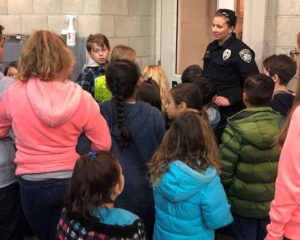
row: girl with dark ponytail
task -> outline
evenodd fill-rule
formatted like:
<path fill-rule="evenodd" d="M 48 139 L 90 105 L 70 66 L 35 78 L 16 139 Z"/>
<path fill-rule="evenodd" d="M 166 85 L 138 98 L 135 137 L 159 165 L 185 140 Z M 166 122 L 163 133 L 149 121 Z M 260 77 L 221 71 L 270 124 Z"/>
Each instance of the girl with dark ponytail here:
<path fill-rule="evenodd" d="M 125 101 L 130 103 L 135 101 L 135 94 L 136 86 L 139 80 L 140 76 L 140 72 L 138 66 L 132 62 L 124 60 L 126 61 L 118 61 L 114 64 L 107 70 L 107 74 L 109 74 L 109 78 L 108 87 L 110 88 L 113 95 L 113 102 L 115 109 L 117 120 L 118 126 L 120 130 L 120 136 L 118 136 L 116 140 L 122 148 L 127 148 L 131 139 L 131 135 L 129 130 L 125 123 L 126 116 L 125 115 Z"/>
<path fill-rule="evenodd" d="M 151 240 L 154 221 L 154 208 L 153 195 L 147 175 L 147 164 L 150 160 L 154 152 L 161 142 L 165 132 L 164 120 L 160 111 L 156 108 L 147 103 L 136 100 L 136 93 L 141 78 L 139 67 L 133 62 L 126 60 L 116 60 L 107 68 L 106 75 L 107 84 L 112 93 L 113 97 L 111 101 L 106 102 L 100 105 L 101 113 L 105 118 L 109 126 L 112 139 L 112 152 L 120 162 L 125 179 L 125 185 L 124 190 L 116 202 L 116 207 L 123 208 L 136 214 L 141 218 L 145 225 L 147 233 L 149 239 Z"/>

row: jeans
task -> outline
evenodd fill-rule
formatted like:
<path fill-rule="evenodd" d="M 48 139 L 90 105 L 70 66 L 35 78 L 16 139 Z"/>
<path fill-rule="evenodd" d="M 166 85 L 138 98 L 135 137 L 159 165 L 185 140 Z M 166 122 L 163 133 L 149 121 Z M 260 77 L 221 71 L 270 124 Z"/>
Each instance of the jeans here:
<path fill-rule="evenodd" d="M 262 219 L 248 218 L 243 217 L 233 214 L 234 220 L 232 224 L 233 231 L 235 236 L 238 240 L 264 240 L 267 234 L 266 227 L 270 222 L 270 218 L 268 217 Z"/>
<path fill-rule="evenodd" d="M 5 187 L 0 189 L 0 238 L 3 240 L 23 240 L 24 218 L 22 210 L 19 190 L 19 186 L 17 182 Z"/>
<path fill-rule="evenodd" d="M 33 231 L 37 237 L 41 240 L 54 240 L 56 235 L 56 230 L 62 208 L 63 208 L 65 196 L 69 183 L 69 179 L 51 179 L 40 181 L 30 181 L 20 178 L 19 177 L 20 190 L 22 206 L 24 211 L 25 216 L 31 226 Z"/>

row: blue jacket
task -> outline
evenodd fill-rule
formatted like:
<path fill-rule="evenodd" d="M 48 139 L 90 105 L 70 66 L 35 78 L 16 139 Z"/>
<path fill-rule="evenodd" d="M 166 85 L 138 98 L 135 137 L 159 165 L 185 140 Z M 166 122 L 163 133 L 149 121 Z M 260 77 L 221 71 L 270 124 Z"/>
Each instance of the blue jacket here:
<path fill-rule="evenodd" d="M 130 131 L 132 138 L 128 148 L 122 149 L 117 142 L 116 139 L 120 136 L 121 132 L 118 126 L 115 107 L 111 100 L 102 104 L 100 108 L 102 114 L 106 120 L 111 132 L 112 142 L 112 152 L 120 162 L 125 179 L 125 185 L 124 190 L 117 200 L 116 207 L 119 207 L 135 213 L 140 209 L 146 208 L 153 205 L 153 193 L 147 175 L 148 170 L 147 165 L 156 149 L 160 144 L 163 138 L 165 131 L 165 127 L 163 117 L 160 111 L 156 108 L 151 106 L 150 104 L 138 101 L 134 104 L 125 103 L 126 121 L 126 125 Z"/>
<path fill-rule="evenodd" d="M 62 211 L 57 228 L 57 239 L 63 239 L 74 240 L 83 239 L 104 240 L 121 240 L 125 239 L 136 240 L 146 240 L 145 234 L 144 227 L 140 219 L 135 215 L 127 211 L 122 209 L 112 208 L 106 209 L 100 208 L 99 211 L 96 210 L 93 215 L 99 218 L 99 222 L 91 222 L 86 220 L 82 218 L 76 218 L 70 217 L 68 212 L 65 207 Z"/>
<path fill-rule="evenodd" d="M 220 182 L 220 179 L 216 171 L 213 167 L 208 167 L 203 174 L 194 170 L 181 161 L 177 160 L 170 164 L 169 169 L 161 179 L 159 183 L 154 189 L 155 211 L 156 216 L 153 239 L 158 240 L 184 240 L 201 240 L 214 240 L 214 229 L 227 225 L 232 222 L 232 216 L 230 212 L 230 208 L 223 188 Z"/>

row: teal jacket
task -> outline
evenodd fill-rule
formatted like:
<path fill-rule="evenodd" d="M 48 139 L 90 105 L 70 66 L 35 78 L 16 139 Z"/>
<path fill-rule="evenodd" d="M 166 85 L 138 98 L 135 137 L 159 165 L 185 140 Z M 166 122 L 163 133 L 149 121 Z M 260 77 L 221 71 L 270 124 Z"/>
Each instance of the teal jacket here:
<path fill-rule="evenodd" d="M 255 218 L 263 218 L 268 216 L 269 212 L 270 204 L 274 197 L 274 189 L 277 171 L 279 156 L 279 152 L 274 144 L 274 141 L 278 134 L 284 120 L 283 116 L 275 112 L 269 107 L 257 107 L 255 108 L 248 108 L 241 111 L 228 119 L 228 123 L 222 136 L 222 143 L 220 149 L 221 152 L 222 166 L 221 180 L 229 198 L 232 212 L 242 217 Z"/>
<path fill-rule="evenodd" d="M 169 169 L 161 179 L 158 185 L 154 187 L 155 213 L 154 240 L 197 240 L 201 239 L 210 240 L 214 240 L 214 229 L 227 225 L 232 222 L 232 218 L 229 205 L 219 177 L 216 171 L 213 167 L 209 167 L 202 173 L 197 172 L 178 159 L 170 164 Z"/>

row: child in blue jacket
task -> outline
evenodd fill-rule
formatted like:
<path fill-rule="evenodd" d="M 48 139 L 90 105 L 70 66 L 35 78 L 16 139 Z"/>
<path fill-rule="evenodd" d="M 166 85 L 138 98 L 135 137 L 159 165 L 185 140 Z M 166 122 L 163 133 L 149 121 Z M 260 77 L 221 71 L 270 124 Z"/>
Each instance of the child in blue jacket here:
<path fill-rule="evenodd" d="M 214 229 L 227 225 L 232 222 L 232 216 L 230 212 L 230 206 L 227 201 L 226 196 L 218 175 L 220 168 L 220 161 L 218 153 L 218 149 L 214 139 L 213 132 L 204 113 L 198 113 L 194 111 L 185 111 L 175 119 L 169 130 L 166 134 L 161 145 L 154 155 L 149 165 L 154 194 L 155 206 L 155 222 L 153 240 L 161 239 L 166 240 L 172 239 L 181 240 L 185 239 L 194 240 L 199 239 L 214 240 Z"/>
<path fill-rule="evenodd" d="M 141 76 L 138 65 L 133 62 L 126 60 L 115 60 L 107 69 L 106 75 L 108 86 L 113 95 L 113 99 L 101 104 L 100 111 L 106 120 L 110 130 L 112 141 L 112 146 L 111 151 L 117 158 L 120 161 L 125 179 L 125 185 L 124 190 L 118 198 L 116 202 L 116 207 L 125 209 L 139 216 L 144 223 L 148 239 L 152 236 L 154 221 L 154 209 L 153 192 L 149 182 L 149 178 L 147 175 L 147 165 L 151 159 L 155 151 L 161 143 L 165 132 L 165 126 L 163 116 L 160 110 L 147 103 L 136 100 L 136 94 Z"/>

